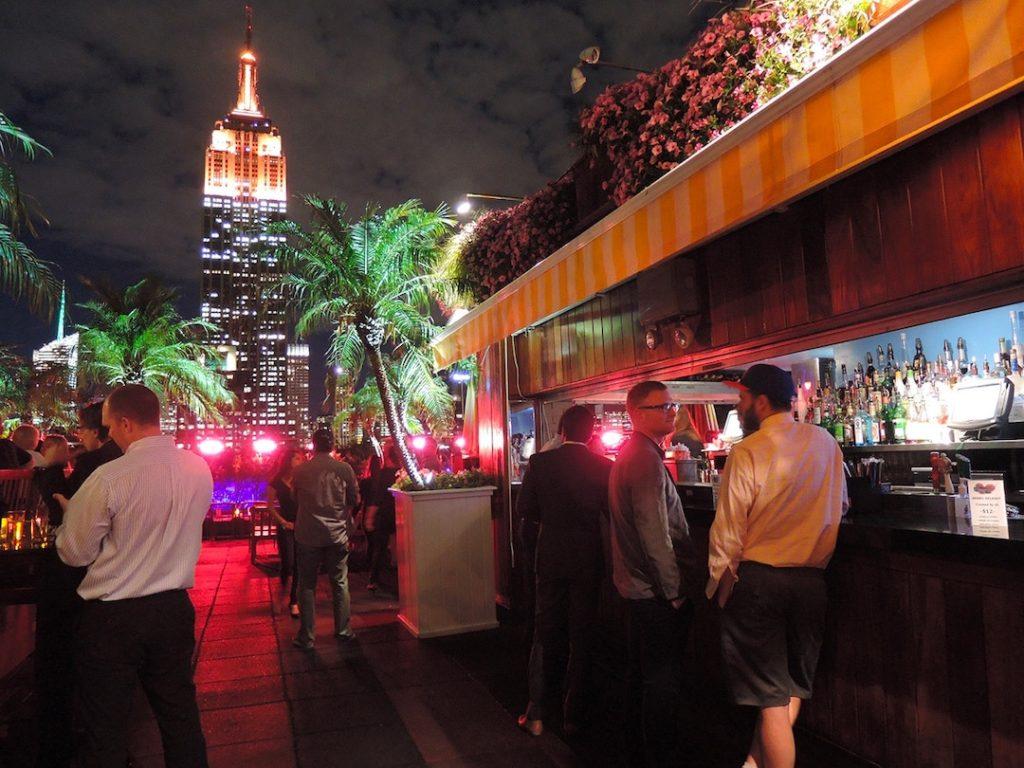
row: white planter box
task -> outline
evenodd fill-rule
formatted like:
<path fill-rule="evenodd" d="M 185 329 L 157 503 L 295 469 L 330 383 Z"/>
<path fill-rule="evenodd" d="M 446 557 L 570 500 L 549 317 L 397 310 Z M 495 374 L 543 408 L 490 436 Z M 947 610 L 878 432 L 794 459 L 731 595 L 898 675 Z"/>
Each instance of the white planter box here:
<path fill-rule="evenodd" d="M 396 534 L 399 577 L 399 620 L 417 637 L 424 638 L 497 628 L 495 599 L 493 538 L 490 501 L 494 486 L 477 488 L 414 492 L 392 491 L 396 500 Z"/>

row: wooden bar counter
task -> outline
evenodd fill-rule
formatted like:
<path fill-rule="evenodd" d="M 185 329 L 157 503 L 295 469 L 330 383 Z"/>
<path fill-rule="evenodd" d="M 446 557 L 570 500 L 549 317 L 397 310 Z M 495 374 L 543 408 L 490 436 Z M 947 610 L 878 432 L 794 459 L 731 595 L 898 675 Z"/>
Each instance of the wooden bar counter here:
<path fill-rule="evenodd" d="M 1019 768 L 1024 765 L 1024 594 L 1024 520 L 1010 520 L 1010 539 L 1000 540 L 960 533 L 944 519 L 929 518 L 899 509 L 899 499 L 892 498 L 882 514 L 850 514 L 841 527 L 836 553 L 827 572 L 830 598 L 828 628 L 815 683 L 815 695 L 801 717 L 801 727 L 852 752 L 888 768 L 935 766 L 954 768 Z M 679 487 L 695 539 L 705 549 L 711 521 L 710 489 L 684 485 Z M 711 676 L 718 676 L 717 616 L 710 606 L 700 608 L 695 651 L 717 661 L 706 666 Z"/>

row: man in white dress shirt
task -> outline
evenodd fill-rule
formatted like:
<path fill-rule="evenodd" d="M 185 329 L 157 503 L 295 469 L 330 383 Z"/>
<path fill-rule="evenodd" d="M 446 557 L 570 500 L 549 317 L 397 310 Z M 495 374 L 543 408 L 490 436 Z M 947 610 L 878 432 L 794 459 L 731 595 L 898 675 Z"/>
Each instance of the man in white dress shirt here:
<path fill-rule="evenodd" d="M 56 540 L 59 557 L 69 566 L 89 566 L 78 591 L 85 602 L 75 640 L 79 718 L 85 734 L 81 748 L 83 765 L 123 768 L 127 760 L 128 730 L 135 684 L 140 682 L 160 726 L 166 767 L 207 767 L 206 747 L 200 724 L 191 664 L 194 647 L 194 610 L 186 590 L 194 585 L 194 572 L 201 545 L 202 524 L 212 499 L 212 476 L 204 459 L 176 447 L 173 438 L 160 433 L 160 403 L 154 392 L 139 384 L 117 387 L 104 402 L 103 423 L 125 455 L 98 467 L 69 501 L 60 497 L 67 509 Z"/>
<path fill-rule="evenodd" d="M 716 596 L 721 607 L 721 642 L 727 687 L 735 703 L 760 709 L 759 719 L 746 764 L 758 768 L 792 768 L 796 762 L 792 728 L 803 699 L 809 699 L 825 626 L 826 592 L 823 573 L 834 552 L 838 530 L 847 500 L 841 449 L 826 429 L 792 421 L 791 402 L 796 393 L 790 372 L 762 363 L 748 369 L 739 384 L 740 400 L 737 409 L 746 438 L 733 447 L 724 470 L 714 522 L 710 531 L 708 597 Z"/>

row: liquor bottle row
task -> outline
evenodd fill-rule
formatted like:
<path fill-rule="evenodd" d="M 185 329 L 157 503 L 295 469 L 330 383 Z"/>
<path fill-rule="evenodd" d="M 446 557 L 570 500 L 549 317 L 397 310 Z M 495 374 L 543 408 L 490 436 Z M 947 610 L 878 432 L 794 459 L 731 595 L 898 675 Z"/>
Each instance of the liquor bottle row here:
<path fill-rule="evenodd" d="M 1019 341 L 1020 317 L 1011 311 L 1011 339 L 1001 338 L 991 360 L 985 353 L 979 366 L 976 356 L 970 356 L 964 338 L 958 338 L 955 345 L 945 340 L 941 352 L 933 358 L 926 357 L 921 338 L 915 340 L 914 355 L 909 355 L 906 333 L 900 334 L 901 359 L 897 359 L 893 345 L 876 346 L 875 354 L 868 353 L 863 363 L 858 361 L 850 372 L 845 362 L 840 363 L 836 382 L 825 376 L 821 386 L 812 392 L 806 384 L 799 389 L 795 410 L 798 420 L 813 422 L 829 430 L 841 444 L 853 446 L 910 442 L 946 442 L 952 438 L 951 430 L 946 426 L 956 388 L 961 382 L 986 377 L 1002 378 L 1019 376 L 1024 367 L 1024 348 Z"/>

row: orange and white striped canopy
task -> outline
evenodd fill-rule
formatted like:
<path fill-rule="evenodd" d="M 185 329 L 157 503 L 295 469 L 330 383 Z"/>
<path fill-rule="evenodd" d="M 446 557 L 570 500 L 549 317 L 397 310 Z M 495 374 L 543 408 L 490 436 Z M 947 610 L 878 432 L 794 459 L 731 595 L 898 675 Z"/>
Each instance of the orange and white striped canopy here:
<path fill-rule="evenodd" d="M 957 117 L 1006 95 L 1024 85 L 1024 0 L 913 0 L 824 66 L 759 110 L 447 328 L 434 342 L 435 363 L 441 368 L 568 309 L 656 264 L 809 192 Z"/>

